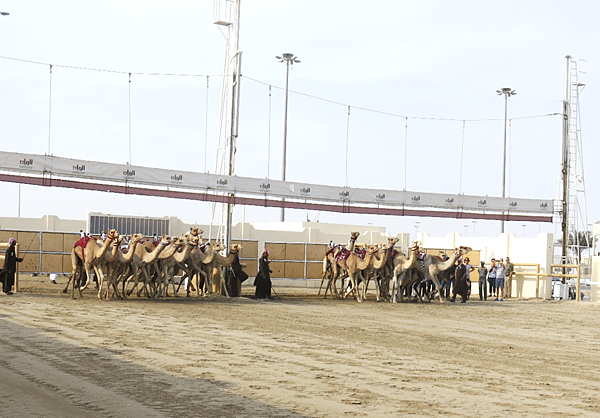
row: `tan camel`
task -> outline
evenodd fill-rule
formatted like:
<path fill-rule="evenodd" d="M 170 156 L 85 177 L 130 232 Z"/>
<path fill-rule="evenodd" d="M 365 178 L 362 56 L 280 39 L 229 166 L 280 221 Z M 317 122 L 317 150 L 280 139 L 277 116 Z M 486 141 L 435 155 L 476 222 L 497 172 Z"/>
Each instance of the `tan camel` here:
<path fill-rule="evenodd" d="M 147 286 L 151 281 L 147 266 L 156 261 L 157 257 L 163 253 L 168 246 L 170 246 L 168 252 L 174 253 L 177 249 L 180 241 L 176 239 L 172 240 L 167 235 L 163 235 L 163 237 L 158 245 L 150 252 L 143 246 L 137 246 L 130 261 L 131 273 L 123 282 L 123 295 L 125 298 L 131 294 L 138 285 L 141 275 L 143 280 L 143 289 L 145 289 L 147 296 L 150 296 Z M 127 292 L 127 286 L 132 281 L 134 281 L 134 285 L 132 289 Z M 172 241 L 177 242 L 174 246 Z"/>
<path fill-rule="evenodd" d="M 107 287 L 105 297 L 107 301 L 110 297 L 110 287 L 113 287 L 115 297 L 121 299 L 122 297 L 118 290 L 118 280 L 122 273 L 128 268 L 137 247 L 141 242 L 144 237 L 142 234 L 133 234 L 130 240 L 129 249 L 124 253 L 120 247 L 123 239 L 120 236 L 109 257 L 107 257 L 108 264 L 107 271 L 108 271 L 107 278 L 108 276 Z"/>
<path fill-rule="evenodd" d="M 426 256 L 423 263 L 425 271 L 432 280 L 438 293 L 438 299 L 440 303 L 444 303 L 441 294 L 441 288 L 438 276 L 441 272 L 446 270 L 454 266 L 457 259 L 473 250 L 469 247 L 461 246 L 456 248 L 454 253 L 448 260 L 444 261 L 439 256 L 429 255 Z"/>
<path fill-rule="evenodd" d="M 213 259 L 209 263 L 205 263 L 209 273 L 208 274 L 209 280 L 213 287 L 217 287 L 215 283 L 220 283 L 220 287 L 224 290 L 227 297 L 229 297 L 226 285 L 224 281 L 224 277 L 220 268 L 229 266 L 235 259 L 235 254 L 238 253 L 241 248 L 240 244 L 232 244 L 230 248 L 228 256 L 223 256 L 215 252 Z"/>
<path fill-rule="evenodd" d="M 183 268 L 189 276 L 192 272 L 184 265 L 184 261 L 187 260 L 193 249 L 197 248 L 199 240 L 198 235 L 189 234 L 186 241 L 186 245 L 184 246 L 183 251 L 176 251 L 169 257 L 159 261 L 159 266 L 161 271 L 161 275 L 159 281 L 159 287 L 158 292 L 160 297 L 161 292 L 164 300 L 166 297 L 167 289 L 169 281 L 172 283 L 174 296 L 178 297 L 173 280 L 175 267 Z"/>
<path fill-rule="evenodd" d="M 326 276 L 328 279 L 327 285 L 324 296 L 326 299 L 327 291 L 329 290 L 333 298 L 334 292 L 337 297 L 341 297 L 340 296 L 335 285 L 335 283 L 340 275 L 341 271 L 336 262 L 336 258 L 344 247 L 341 245 L 335 245 L 333 248 L 329 249 L 323 259 L 323 266 L 322 277 L 318 295 L 319 296 Z M 347 249 L 348 251 L 353 252 L 357 238 L 360 236 L 360 232 L 352 232 Z"/>
<path fill-rule="evenodd" d="M 348 258 L 337 263 L 339 267 L 345 269 L 350 280 L 351 288 L 345 292 L 344 297 L 351 293 L 354 293 L 358 302 L 362 302 L 364 295 L 366 292 L 366 280 L 362 280 L 362 294 L 358 287 L 358 281 L 360 273 L 370 265 L 374 254 L 377 250 L 376 246 L 372 246 L 367 249 L 366 256 L 362 260 L 355 252 L 351 252 Z"/>
<path fill-rule="evenodd" d="M 79 284 L 76 282 L 81 282 L 82 272 L 78 275 L 78 267 L 82 262 L 87 279 L 85 286 L 78 285 L 79 296 L 83 297 L 81 293 L 91 281 L 90 270 L 93 267 L 97 277 L 99 288 L 98 297 L 101 298 L 101 290 L 103 278 L 103 273 L 100 261 L 107 251 L 113 239 L 117 234 L 117 230 L 111 229 L 108 234 L 102 245 L 99 245 L 96 239 L 85 240 L 81 239 L 75 244 L 71 252 L 71 257 L 72 271 L 71 276 L 73 284 L 72 295 L 73 299 L 75 287 Z M 75 279 L 79 276 L 78 280 Z"/>
<path fill-rule="evenodd" d="M 376 286 L 377 301 L 380 302 L 385 292 L 381 289 L 385 286 L 384 269 L 390 258 L 391 250 L 398 240 L 399 239 L 389 239 L 387 245 L 381 246 L 377 252 L 374 255 L 370 264 L 362 273 L 363 277 L 366 281 L 365 286 L 365 292 L 362 297 L 366 300 L 366 294 L 369 282 L 373 279 Z"/>
<path fill-rule="evenodd" d="M 204 271 L 203 266 L 211 263 L 215 255 L 215 252 L 220 251 L 222 248 L 221 243 L 216 246 L 210 243 L 208 243 L 203 246 L 194 248 L 186 261 L 187 266 L 191 271 L 191 276 L 187 277 L 187 271 L 181 279 L 189 278 L 189 283 L 191 284 L 195 276 L 197 279 L 197 287 L 196 287 L 199 296 L 201 292 L 204 297 L 209 293 L 209 285 L 208 274 Z M 189 285 L 186 291 L 189 297 Z"/>
<path fill-rule="evenodd" d="M 419 244 L 416 240 L 412 246 L 409 250 L 409 256 L 407 259 L 404 255 L 400 254 L 395 257 L 393 261 L 394 267 L 393 274 L 392 297 L 392 302 L 397 303 L 398 301 L 398 294 L 400 291 L 400 298 L 402 301 L 403 295 L 403 291 L 404 287 L 399 283 L 398 279 L 410 269 L 414 267 L 417 259 L 417 254 L 420 249 Z"/>

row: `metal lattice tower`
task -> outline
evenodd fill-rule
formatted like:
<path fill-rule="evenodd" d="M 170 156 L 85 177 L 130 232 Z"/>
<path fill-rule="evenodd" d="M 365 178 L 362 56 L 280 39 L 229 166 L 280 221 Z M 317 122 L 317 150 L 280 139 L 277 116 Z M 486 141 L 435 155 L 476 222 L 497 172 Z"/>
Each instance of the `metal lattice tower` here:
<path fill-rule="evenodd" d="M 587 207 L 585 193 L 585 189 L 579 96 L 585 86 L 586 70 L 586 61 L 582 60 L 576 61 L 570 56 L 566 56 L 567 61 L 566 80 L 566 97 L 563 103 L 563 139 L 561 165 L 561 176 L 559 186 L 559 196 L 557 200 L 558 205 L 555 209 L 558 214 L 562 231 L 562 261 L 569 264 L 573 263 L 580 264 L 581 249 L 589 247 L 587 242 L 581 242 L 581 233 L 587 234 Z"/>
<path fill-rule="evenodd" d="M 226 48 L 224 66 L 219 126 L 218 145 L 215 166 L 215 173 L 230 176 L 234 175 L 236 142 L 238 134 L 239 110 L 239 97 L 241 73 L 241 53 L 239 46 L 240 0 L 214 0 L 214 23 L 220 26 L 221 30 L 225 27 Z M 231 228 L 233 205 L 227 200 L 232 194 L 224 194 L 222 203 L 213 203 L 209 236 L 213 238 L 213 227 L 216 228 L 216 235 L 217 241 L 224 243 L 228 249 L 231 243 Z"/>

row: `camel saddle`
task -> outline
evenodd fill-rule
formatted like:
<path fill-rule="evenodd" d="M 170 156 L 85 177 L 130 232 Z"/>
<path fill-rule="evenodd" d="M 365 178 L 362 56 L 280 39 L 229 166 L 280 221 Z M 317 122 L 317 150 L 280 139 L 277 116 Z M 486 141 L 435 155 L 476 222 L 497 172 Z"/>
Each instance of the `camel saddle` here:
<path fill-rule="evenodd" d="M 81 247 L 83 260 L 85 263 L 85 248 L 87 245 L 87 244 L 92 238 L 86 235 L 78 240 L 75 244 L 73 248 Z"/>

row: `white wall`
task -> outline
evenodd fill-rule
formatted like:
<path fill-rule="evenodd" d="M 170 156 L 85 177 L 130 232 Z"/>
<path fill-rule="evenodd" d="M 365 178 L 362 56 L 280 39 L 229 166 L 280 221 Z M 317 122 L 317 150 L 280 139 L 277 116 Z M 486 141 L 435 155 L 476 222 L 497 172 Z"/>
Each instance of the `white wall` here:
<path fill-rule="evenodd" d="M 433 237 L 421 232 L 418 237 L 424 248 L 438 248 L 451 249 L 461 246 L 467 246 L 476 251 L 480 251 L 481 261 L 489 262 L 490 258 L 503 258 L 510 257 L 512 263 L 516 264 L 523 263 L 535 263 L 540 265 L 540 273 L 549 272 L 553 257 L 553 233 L 540 233 L 534 238 L 523 238 L 517 237 L 513 234 L 501 234 L 496 237 L 465 237 L 458 233 L 450 233 L 443 237 Z M 512 297 L 518 297 L 531 298 L 536 296 L 536 278 L 531 276 L 524 276 L 518 273 L 533 272 L 533 268 L 526 268 L 517 266 L 515 270 L 517 274 L 513 280 Z M 551 299 L 551 278 L 540 278 L 540 298 Z M 474 294 L 478 291 L 477 286 L 473 286 Z"/>

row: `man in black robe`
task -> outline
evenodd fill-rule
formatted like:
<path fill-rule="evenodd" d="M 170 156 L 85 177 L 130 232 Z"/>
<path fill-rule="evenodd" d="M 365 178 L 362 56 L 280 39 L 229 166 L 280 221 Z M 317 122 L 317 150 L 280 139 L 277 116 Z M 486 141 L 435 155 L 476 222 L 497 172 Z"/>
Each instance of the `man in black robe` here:
<path fill-rule="evenodd" d="M 16 252 L 15 248 L 17 241 L 14 237 L 9 239 L 9 248 L 6 250 L 3 268 L 1 274 L 3 286 L 3 291 L 8 295 L 12 295 L 12 289 L 14 282 L 17 262 L 22 262 L 23 258 L 16 257 Z"/>
<path fill-rule="evenodd" d="M 255 279 L 254 284 L 256 286 L 255 297 L 259 299 L 271 298 L 271 286 L 270 273 L 272 273 L 272 270 L 270 270 L 268 256 L 269 252 L 266 248 L 259 259 L 259 271 Z"/>
<path fill-rule="evenodd" d="M 232 251 L 229 253 L 234 254 L 234 259 L 229 267 L 226 271 L 227 277 L 226 283 L 227 283 L 229 295 L 231 297 L 237 297 L 241 296 L 241 284 L 248 278 L 248 274 L 243 271 L 242 266 L 239 259 L 239 250 Z"/>
<path fill-rule="evenodd" d="M 467 271 L 466 266 L 461 258 L 455 272 L 455 283 L 454 287 L 453 296 L 450 302 L 455 302 L 458 293 L 462 299 L 461 303 L 466 303 L 468 295 Z"/>

